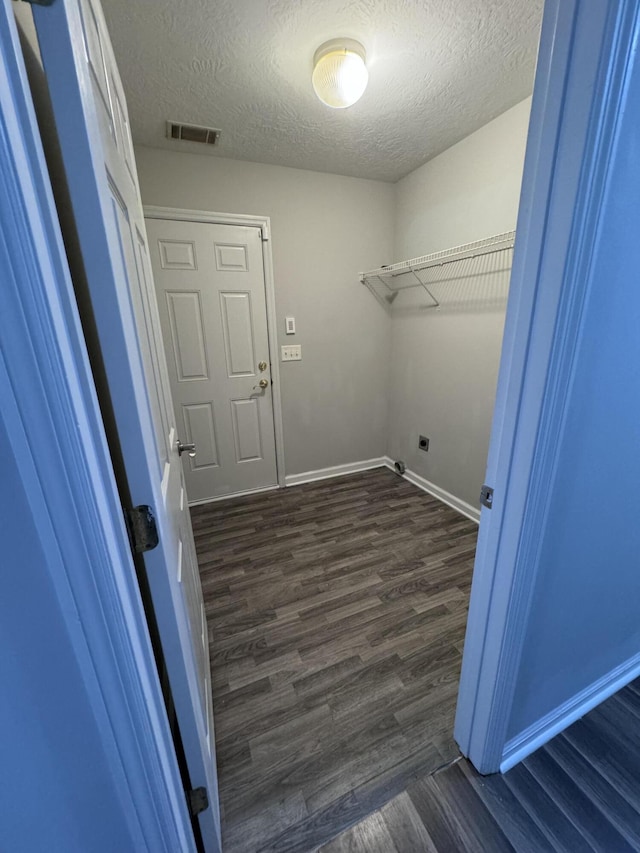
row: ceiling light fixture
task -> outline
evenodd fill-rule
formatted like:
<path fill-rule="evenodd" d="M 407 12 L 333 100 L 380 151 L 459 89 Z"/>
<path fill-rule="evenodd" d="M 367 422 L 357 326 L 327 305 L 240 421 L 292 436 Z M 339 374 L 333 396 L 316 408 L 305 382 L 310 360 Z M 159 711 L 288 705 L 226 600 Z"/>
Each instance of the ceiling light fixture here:
<path fill-rule="evenodd" d="M 326 42 L 319 47 L 314 56 L 312 81 L 315 92 L 319 99 L 328 106 L 337 109 L 346 108 L 358 101 L 365 91 L 368 81 L 368 73 L 365 63 L 366 55 L 364 47 L 356 41 L 344 38 L 337 38 Z"/>

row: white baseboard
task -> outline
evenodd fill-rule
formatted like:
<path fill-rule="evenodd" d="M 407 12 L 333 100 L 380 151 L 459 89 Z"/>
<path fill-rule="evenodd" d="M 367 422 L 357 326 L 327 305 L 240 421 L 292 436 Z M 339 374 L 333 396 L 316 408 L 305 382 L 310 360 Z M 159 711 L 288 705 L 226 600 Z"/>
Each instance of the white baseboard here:
<path fill-rule="evenodd" d="M 256 489 L 248 490 L 216 496 L 211 498 L 202 499 L 188 502 L 188 506 L 192 507 L 225 500 L 229 500 L 237 497 L 241 497 L 276 490 L 280 487 L 276 483 L 276 485 L 269 486 Z"/>
<path fill-rule="evenodd" d="M 604 676 L 546 715 L 531 726 L 505 744 L 502 761 L 500 765 L 500 772 L 506 772 L 566 728 L 640 675 L 640 653 L 634 656 Z"/>
<path fill-rule="evenodd" d="M 476 523 L 479 523 L 480 517 L 480 510 L 476 508 L 412 471 L 407 469 L 403 475 L 405 479 L 467 517 Z M 384 457 L 384 464 L 391 469 L 395 471 L 394 462 L 390 457 Z"/>
<path fill-rule="evenodd" d="M 364 471 L 381 467 L 386 467 L 395 472 L 394 461 L 387 456 L 340 465 L 285 476 L 285 486 L 289 487 Z M 480 511 L 464 501 L 458 498 L 412 471 L 406 470 L 404 475 L 405 479 L 477 523 L 480 517 Z M 197 501 L 189 502 L 189 506 L 195 506 L 276 489 L 279 486 L 272 486 L 261 489 L 240 492 Z"/>
<path fill-rule="evenodd" d="M 384 457 L 378 458 L 340 465 L 312 471 L 289 475 L 285 476 L 285 486 L 288 487 L 316 481 L 350 474 L 385 466 L 386 462 Z"/>

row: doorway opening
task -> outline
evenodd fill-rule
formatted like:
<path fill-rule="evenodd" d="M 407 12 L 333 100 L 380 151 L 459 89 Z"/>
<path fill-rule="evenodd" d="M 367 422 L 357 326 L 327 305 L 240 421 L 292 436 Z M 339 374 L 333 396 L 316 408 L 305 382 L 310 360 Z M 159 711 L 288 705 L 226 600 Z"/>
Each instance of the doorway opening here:
<path fill-rule="evenodd" d="M 509 280 L 512 242 L 489 255 L 453 251 L 515 227 L 530 101 L 524 101 L 480 130 L 463 146 L 444 153 L 393 187 L 396 239 L 390 240 L 388 210 L 391 195 L 382 189 L 379 208 L 362 213 L 372 188 L 350 182 L 347 194 L 339 176 L 272 173 L 270 167 L 141 149 L 142 191 L 161 199 L 169 169 L 174 184 L 221 188 L 220 206 L 269 211 L 281 270 L 300 256 L 305 258 L 294 290 L 284 274 L 276 280 L 279 301 L 270 367 L 279 364 L 286 423 L 287 489 L 235 496 L 226 479 L 221 494 L 189 492 L 189 473 L 198 465 L 219 476 L 215 447 L 222 441 L 210 399 L 173 396 L 177 412 L 186 407 L 202 420 L 185 418 L 185 434 L 199 454 L 185 471 L 209 630 L 224 848 L 247 851 L 270 845 L 312 850 L 403 791 L 417 775 L 434 773 L 458 757 L 453 728 L 483 480 Z M 234 264 L 238 290 L 250 293 L 240 278 L 248 269 L 240 237 L 215 236 L 212 224 L 174 208 L 145 208 L 167 357 L 189 394 L 210 379 L 205 351 L 207 321 L 200 293 L 213 283 L 193 284 L 207 268 L 216 277 L 224 264 Z M 408 269 L 417 282 L 384 303 L 363 286 L 360 270 L 376 268 L 381 280 L 389 263 L 426 255 L 447 254 L 450 264 Z M 463 171 L 470 186 L 481 155 L 494 177 L 476 188 L 483 202 L 470 212 L 463 205 L 442 225 L 437 202 L 448 203 Z M 213 295 L 210 327 L 227 378 L 234 372 L 223 306 L 231 287 L 223 281 Z M 277 232 L 290 234 L 302 218 L 292 202 L 310 196 L 323 226 L 295 230 L 295 245 L 281 247 Z M 251 353 L 237 371 L 251 396 L 260 377 L 260 353 L 244 345 L 238 357 Z M 287 194 L 287 204 L 273 211 L 270 201 L 245 201 L 260 179 L 262 197 Z M 280 348 L 302 340 L 302 363 L 283 363 Z M 372 233 L 353 251 L 355 211 Z M 244 466 L 229 414 L 229 446 L 236 465 Z M 491 211 L 493 181 L 503 180 L 505 192 Z M 239 251 L 240 259 L 216 255 L 217 243 Z M 337 185 L 344 193 L 343 212 L 334 212 Z M 224 413 L 231 412 L 232 393 L 218 398 Z M 324 243 L 317 233 L 341 215 Z M 193 194 L 191 206 L 206 207 L 205 195 Z M 235 189 L 225 195 L 222 170 Z M 291 318 L 296 336 L 287 337 Z"/>
<path fill-rule="evenodd" d="M 381 262 L 378 233 L 352 256 L 348 222 L 371 188 L 350 184 L 352 201 L 332 238 L 331 263 L 340 262 L 338 281 L 330 283 L 307 262 L 304 282 L 286 296 L 286 280 L 278 278 L 278 345 L 287 346 L 287 318 L 294 318 L 295 340 L 302 341 L 303 362 L 280 363 L 284 411 L 288 412 L 286 490 L 203 501 L 191 509 L 209 632 L 224 842 L 230 850 L 258 850 L 259 843 L 317 845 L 377 808 L 420 773 L 430 774 L 458 757 L 453 728 L 485 464 L 509 280 L 512 240 L 492 253 L 447 252 L 448 264 L 419 269 L 437 305 L 420 282 L 384 305 L 362 283 L 359 271 Z M 176 224 L 184 230 L 163 230 L 176 210 L 147 220 L 159 303 L 167 303 L 181 287 L 193 304 L 203 252 L 193 230 L 195 215 L 186 210 Z M 509 177 L 509 202 L 495 207 L 496 230 L 506 231 L 515 224 L 529 112 L 526 101 L 480 130 L 468 144 L 489 158 L 497 178 L 504 173 L 504 156 L 517 145 Z M 437 215 L 424 204 L 421 227 L 412 233 L 416 199 L 426 197 L 425 185 L 436 176 L 452 185 L 464 167 L 471 173 L 469 153 L 463 147 L 428 164 L 395 189 L 401 237 L 398 252 L 414 256 L 428 247 L 423 233 L 436 225 Z M 141 161 L 147 185 L 160 187 L 169 167 L 180 185 L 193 185 L 195 166 L 203 186 L 222 180 L 217 160 L 189 158 L 142 150 Z M 314 203 L 323 216 L 334 207 L 336 176 L 295 176 L 288 191 L 296 198 L 305 179 L 315 186 Z M 484 202 L 464 226 L 455 218 L 441 232 L 442 250 L 459 243 L 485 220 L 488 208 Z M 280 245 L 276 231 L 273 248 L 278 258 L 322 251 L 315 236 L 300 234 L 294 251 Z M 166 357 L 179 368 L 175 333 L 168 310 L 164 320 Z M 251 181 L 260 170 L 269 191 L 283 193 L 286 176 L 253 165 Z M 250 190 L 243 163 L 224 163 L 241 197 Z M 170 279 L 162 266 L 163 241 L 182 248 Z M 231 373 L 224 329 L 214 316 L 222 365 Z M 375 450 L 363 454 L 353 439 L 357 423 Z M 256 352 L 246 379 L 250 394 L 260 374 Z M 311 334 L 325 341 L 318 361 L 306 345 Z M 207 237 L 213 275 L 218 274 L 214 237 Z M 388 221 L 380 222 L 374 218 L 392 253 Z M 193 358 L 193 374 L 204 374 L 205 358 Z M 343 341 L 330 344 L 333 329 L 342 322 Z M 185 337 L 190 344 L 206 338 L 192 327 Z M 283 223 L 283 210 L 271 212 L 271 223 Z M 186 398 L 175 405 L 201 405 L 204 401 Z M 305 314 L 304 298 L 312 302 L 313 316 Z M 339 363 L 333 359 L 333 347 L 342 346 Z M 393 463 L 406 461 L 400 477 Z M 216 306 L 228 291 L 221 284 Z M 322 399 L 320 383 L 332 392 Z M 219 237 L 227 245 L 241 240 Z M 240 202 L 228 195 L 229 208 Z M 326 180 L 324 197 L 317 187 Z M 323 436 L 313 430 L 321 421 Z"/>

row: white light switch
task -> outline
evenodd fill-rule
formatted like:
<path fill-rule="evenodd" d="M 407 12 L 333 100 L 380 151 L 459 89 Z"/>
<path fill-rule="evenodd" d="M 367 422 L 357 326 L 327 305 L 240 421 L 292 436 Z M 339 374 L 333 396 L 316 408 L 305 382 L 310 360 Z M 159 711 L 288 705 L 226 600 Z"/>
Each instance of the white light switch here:
<path fill-rule="evenodd" d="M 287 335 L 291 335 L 295 334 L 295 317 L 289 316 L 285 318 L 285 331 Z"/>
<path fill-rule="evenodd" d="M 301 360 L 302 357 L 301 352 L 301 345 L 289 345 L 281 347 L 281 361 Z"/>

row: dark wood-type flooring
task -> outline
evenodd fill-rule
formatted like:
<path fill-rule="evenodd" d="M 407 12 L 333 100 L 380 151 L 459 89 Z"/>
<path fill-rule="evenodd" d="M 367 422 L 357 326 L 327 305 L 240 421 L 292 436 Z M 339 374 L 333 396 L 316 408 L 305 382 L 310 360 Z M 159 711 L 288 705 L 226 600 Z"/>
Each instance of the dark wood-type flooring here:
<path fill-rule="evenodd" d="M 324 853 L 501 853 L 506 850 L 521 853 L 621 853 L 640 850 L 640 679 L 616 694 L 504 775 L 480 777 L 464 758 L 437 773 L 414 783 L 379 810 L 320 849 Z"/>
<path fill-rule="evenodd" d="M 477 525 L 384 468 L 368 472 L 193 508 L 192 515 L 209 628 L 216 736 L 225 853 L 314 850 L 400 794 L 411 782 L 451 762 L 459 754 L 451 736 L 477 531 Z"/>

